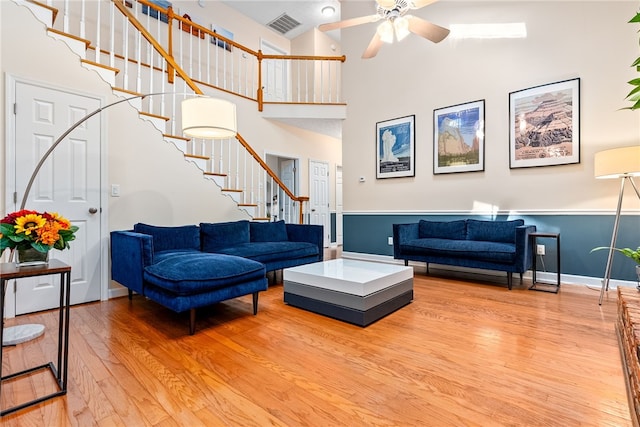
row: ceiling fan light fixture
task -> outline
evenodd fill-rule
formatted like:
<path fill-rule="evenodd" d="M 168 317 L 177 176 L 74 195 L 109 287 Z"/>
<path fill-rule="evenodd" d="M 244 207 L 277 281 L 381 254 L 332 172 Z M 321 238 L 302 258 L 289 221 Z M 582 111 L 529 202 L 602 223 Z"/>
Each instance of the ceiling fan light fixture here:
<path fill-rule="evenodd" d="M 404 17 L 398 17 L 393 21 L 393 25 L 395 30 L 396 40 L 401 41 L 410 34 L 409 28 L 409 24 L 408 20 Z"/>
<path fill-rule="evenodd" d="M 390 21 L 386 20 L 380 24 L 377 28 L 377 32 L 380 37 L 381 41 L 388 43 L 393 43 L 393 38 L 394 30 L 393 26 Z"/>

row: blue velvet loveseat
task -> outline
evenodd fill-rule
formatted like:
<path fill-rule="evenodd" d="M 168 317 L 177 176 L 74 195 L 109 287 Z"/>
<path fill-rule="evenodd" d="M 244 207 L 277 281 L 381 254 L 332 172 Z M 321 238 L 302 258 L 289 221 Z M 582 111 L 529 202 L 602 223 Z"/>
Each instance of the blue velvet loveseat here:
<path fill-rule="evenodd" d="M 113 280 L 128 288 L 130 300 L 134 291 L 176 312 L 190 311 L 190 334 L 195 333 L 195 312 L 197 308 L 210 305 L 233 298 L 253 294 L 253 314 L 257 313 L 259 291 L 267 290 L 266 272 L 323 260 L 323 226 L 313 225 L 286 224 L 282 221 L 266 223 L 243 221 L 169 227 L 162 227 L 139 223 L 131 230 L 111 232 L 111 274 Z"/>
<path fill-rule="evenodd" d="M 440 222 L 421 220 L 417 223 L 393 225 L 393 244 L 394 258 L 404 260 L 406 265 L 411 261 L 427 262 L 427 272 L 430 263 L 502 271 L 507 272 L 508 288 L 512 290 L 512 273 L 520 273 L 520 280 L 524 272 L 531 268 L 533 260 L 533 245 L 529 235 L 537 229 L 532 225 L 525 225 L 523 220 L 493 221 L 466 219 Z"/>

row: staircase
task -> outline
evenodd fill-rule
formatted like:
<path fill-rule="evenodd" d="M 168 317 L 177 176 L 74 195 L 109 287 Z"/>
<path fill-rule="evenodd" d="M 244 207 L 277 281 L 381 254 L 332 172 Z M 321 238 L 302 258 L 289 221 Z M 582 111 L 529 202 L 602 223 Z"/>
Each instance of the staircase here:
<path fill-rule="evenodd" d="M 186 138 L 178 134 L 180 129 L 179 102 L 196 94 L 237 96 L 255 101 L 261 112 L 265 102 L 262 92 L 262 62 L 269 58 L 216 34 L 216 43 L 209 42 L 214 33 L 173 14 L 171 8 L 163 9 L 145 0 L 56 1 L 50 0 L 45 4 L 30 0 L 13 0 L 30 9 L 47 27 L 48 35 L 65 42 L 81 59 L 81 65 L 94 71 L 113 88 L 114 94 L 124 98 L 135 98 L 128 101 L 138 112 L 140 119 L 151 123 L 166 142 L 172 144 L 183 153 L 185 161 L 193 163 L 203 172 L 203 179 L 211 180 L 254 220 L 268 221 L 275 218 L 302 223 L 307 217 L 304 204 L 309 198 L 294 195 L 243 138 L 240 134 L 234 139 L 212 141 Z M 290 103 L 315 103 L 332 104 L 345 108 L 338 95 L 338 86 L 325 75 L 338 76 L 338 71 L 326 67 L 343 62 L 344 58 L 297 57 L 288 60 L 295 76 L 301 81 L 291 93 L 298 98 Z M 279 199 L 279 212 L 271 212 L 271 201 Z M 322 85 L 309 84 L 317 72 Z M 218 48 L 221 39 L 230 46 L 230 50 Z M 163 46 L 157 41 L 169 37 L 169 46 Z M 256 58 L 253 67 L 246 58 Z M 141 96 L 151 92 L 154 96 Z M 280 62 L 288 59 L 274 58 Z"/>

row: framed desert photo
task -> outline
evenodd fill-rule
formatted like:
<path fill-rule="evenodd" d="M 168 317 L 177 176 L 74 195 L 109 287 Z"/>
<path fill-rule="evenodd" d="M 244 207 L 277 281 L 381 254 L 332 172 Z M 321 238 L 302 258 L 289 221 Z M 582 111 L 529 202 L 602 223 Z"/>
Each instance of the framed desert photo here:
<path fill-rule="evenodd" d="M 385 121 L 376 123 L 376 178 L 385 178 L 408 177 L 415 176 L 415 115 Z"/>
<path fill-rule="evenodd" d="M 580 163 L 580 119 L 579 96 L 580 78 L 538 86 L 510 93 L 509 101 L 510 117 L 510 168 L 562 165 Z"/>
<path fill-rule="evenodd" d="M 480 171 L 484 171 L 484 132 L 485 104 L 484 99 L 472 102 L 466 103 L 434 110 L 434 174 Z"/>

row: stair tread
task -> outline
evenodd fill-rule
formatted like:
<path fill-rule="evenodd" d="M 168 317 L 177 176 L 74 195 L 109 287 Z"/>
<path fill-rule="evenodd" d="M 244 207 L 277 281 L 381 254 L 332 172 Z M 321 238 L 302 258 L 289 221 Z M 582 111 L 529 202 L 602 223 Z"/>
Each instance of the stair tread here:
<path fill-rule="evenodd" d="M 214 176 L 227 177 L 227 174 L 211 172 L 204 172 L 205 175 L 210 176 Z"/>
<path fill-rule="evenodd" d="M 162 116 L 151 113 L 140 111 L 139 114 L 142 115 L 150 117 L 155 118 L 161 119 L 165 121 L 169 121 L 171 119 L 168 117 Z"/>
<path fill-rule="evenodd" d="M 98 63 L 90 60 L 85 59 L 81 59 L 81 62 L 87 64 L 97 67 L 103 68 L 114 72 L 117 74 L 121 71 L 117 68 L 111 67 L 107 65 Z"/>
<path fill-rule="evenodd" d="M 210 158 L 211 157 L 197 155 L 189 154 L 184 154 L 185 157 L 190 158 L 201 159 L 205 160 L 209 160 Z"/>
<path fill-rule="evenodd" d="M 220 191 L 227 192 L 242 192 L 242 190 L 238 189 L 234 189 L 224 188 Z"/>
<path fill-rule="evenodd" d="M 85 48 L 88 48 L 90 45 L 90 40 L 79 37 L 72 34 L 61 31 L 54 28 L 49 27 L 47 30 L 48 32 L 52 32 L 81 42 L 85 44 Z"/>
<path fill-rule="evenodd" d="M 142 96 L 145 94 L 140 93 L 130 90 L 118 87 L 113 87 L 111 88 L 115 91 L 126 93 L 129 94 L 133 96 Z"/>
<path fill-rule="evenodd" d="M 186 137 L 182 136 L 167 134 L 163 134 L 163 137 L 178 139 L 186 141 L 191 141 L 191 138 Z"/>
<path fill-rule="evenodd" d="M 258 205 L 256 204 L 238 203 L 238 206 L 245 207 L 257 207 Z"/>

